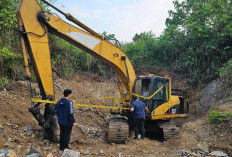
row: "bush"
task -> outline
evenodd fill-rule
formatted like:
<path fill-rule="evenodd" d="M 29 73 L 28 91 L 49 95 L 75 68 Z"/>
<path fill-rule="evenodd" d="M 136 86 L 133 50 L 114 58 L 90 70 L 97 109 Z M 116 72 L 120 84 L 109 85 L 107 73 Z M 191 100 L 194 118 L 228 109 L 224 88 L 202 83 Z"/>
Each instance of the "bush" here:
<path fill-rule="evenodd" d="M 221 78 L 228 77 L 228 76 L 232 77 L 232 59 L 230 59 L 225 66 L 219 69 L 219 75 Z"/>
<path fill-rule="evenodd" d="M 208 122 L 211 123 L 222 123 L 226 118 L 227 120 L 227 118 L 232 116 L 232 112 L 229 111 L 225 112 L 221 112 L 215 110 L 211 111 L 211 112 L 208 116 Z"/>
<path fill-rule="evenodd" d="M 8 82 L 8 79 L 4 77 L 5 78 L 0 78 L 0 89 L 4 87 Z"/>
<path fill-rule="evenodd" d="M 22 56 L 18 54 L 12 52 L 12 49 L 8 47 L 1 47 L 1 44 L 0 47 L 0 78 L 6 78 L 14 80 L 17 80 L 21 78 L 23 73 L 23 60 Z M 18 66 L 18 65 L 22 65 L 22 66 Z"/>

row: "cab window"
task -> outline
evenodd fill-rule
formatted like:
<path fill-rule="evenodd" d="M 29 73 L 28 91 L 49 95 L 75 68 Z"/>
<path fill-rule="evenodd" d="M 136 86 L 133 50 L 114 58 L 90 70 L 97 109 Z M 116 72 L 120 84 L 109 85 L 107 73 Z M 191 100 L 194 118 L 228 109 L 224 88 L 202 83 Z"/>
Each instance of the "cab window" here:
<path fill-rule="evenodd" d="M 149 90 L 150 88 L 150 79 L 140 79 L 136 81 L 135 86 L 135 93 L 143 96 L 149 96 L 150 94 Z"/>
<path fill-rule="evenodd" d="M 163 86 L 163 81 L 161 80 L 157 81 L 154 83 L 154 89 L 153 87 L 154 91 L 153 94 L 155 92 Z M 152 98 L 155 99 L 164 99 L 164 88 L 163 88 Z"/>

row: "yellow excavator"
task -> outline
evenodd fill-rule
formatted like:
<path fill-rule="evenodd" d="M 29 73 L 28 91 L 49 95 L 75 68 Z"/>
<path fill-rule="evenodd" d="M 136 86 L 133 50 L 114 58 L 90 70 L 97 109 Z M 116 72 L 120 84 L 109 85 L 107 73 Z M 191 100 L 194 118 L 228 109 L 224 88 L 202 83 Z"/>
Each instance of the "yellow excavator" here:
<path fill-rule="evenodd" d="M 174 125 L 169 124 L 169 120 L 173 118 L 184 117 L 188 117 L 189 108 L 188 103 L 183 97 L 172 94 L 171 85 L 171 79 L 168 77 L 155 76 L 150 74 L 143 76 L 136 77 L 133 67 L 129 59 L 117 44 L 112 44 L 112 39 L 106 38 L 97 33 L 79 21 L 70 14 L 63 12 L 45 0 L 41 0 L 67 18 L 70 21 L 79 27 L 76 27 L 65 21 L 55 14 L 43 11 L 39 3 L 35 0 L 19 0 L 17 11 L 16 10 L 19 31 L 22 38 L 20 38 L 24 60 L 26 74 L 31 90 L 31 81 L 30 83 L 31 74 L 29 68 L 29 60 L 30 58 L 39 87 L 42 98 L 40 99 L 50 101 L 55 100 L 54 86 L 53 83 L 51 59 L 49 47 L 48 32 L 63 39 L 93 56 L 106 63 L 116 72 L 120 79 L 118 86 L 121 98 L 120 102 L 123 108 L 120 111 L 120 116 L 116 116 L 111 118 L 108 126 L 107 141 L 116 143 L 125 142 L 128 138 L 129 126 L 132 126 L 133 116 L 126 108 L 130 108 L 131 101 L 133 96 L 139 96 L 146 105 L 150 112 L 147 113 L 146 128 L 146 132 L 162 131 L 164 140 L 168 139 L 172 135 L 176 134 L 176 130 Z M 57 128 L 56 119 L 52 103 L 46 103 L 40 102 L 38 103 L 32 103 L 32 106 L 29 110 L 37 120 L 40 126 L 44 127 L 44 132 L 45 138 L 56 141 L 57 139 Z M 42 105 L 45 105 L 44 115 L 41 114 L 40 109 Z M 32 93 L 30 97 L 34 97 Z"/>

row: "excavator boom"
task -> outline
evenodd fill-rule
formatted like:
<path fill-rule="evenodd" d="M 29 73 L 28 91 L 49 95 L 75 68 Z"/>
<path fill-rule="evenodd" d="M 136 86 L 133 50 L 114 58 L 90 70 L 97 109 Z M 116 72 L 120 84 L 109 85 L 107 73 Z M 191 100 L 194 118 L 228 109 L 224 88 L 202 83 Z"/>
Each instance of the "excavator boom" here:
<path fill-rule="evenodd" d="M 73 17 L 72 15 L 64 13 L 47 2 L 42 0 L 63 14 L 69 20 L 78 25 L 81 29 L 70 24 L 61 19 L 61 18 L 50 13 L 45 13 L 42 9 L 37 0 L 20 0 L 16 11 L 19 30 L 21 35 L 21 41 L 22 51 L 24 58 L 25 69 L 29 83 L 30 88 L 31 86 L 30 80 L 31 74 L 29 68 L 29 59 L 30 57 L 40 90 L 41 95 L 43 100 L 55 100 L 52 72 L 51 57 L 49 48 L 48 33 L 54 34 L 102 61 L 106 63 L 114 69 L 120 78 L 119 89 L 123 106 L 127 106 L 130 104 L 130 100 L 132 96 L 132 88 L 136 76 L 131 63 L 125 53 L 118 47 L 112 44 L 94 31 Z M 30 108 L 29 110 L 37 120 L 40 126 L 43 126 L 45 138 L 55 141 L 58 141 L 57 129 L 55 113 L 53 107 L 54 104 L 42 104 L 45 105 L 44 115 L 41 114 L 39 106 L 43 106 L 41 103 L 37 103 Z M 122 86 L 123 84 L 127 91 L 125 95 Z"/>
<path fill-rule="evenodd" d="M 65 40 L 81 49 L 111 66 L 116 72 L 120 78 L 127 91 L 127 93 L 131 95 L 132 89 L 133 84 L 136 77 L 133 67 L 126 55 L 121 49 L 116 46 L 105 40 L 98 34 L 87 27 L 72 16 L 70 14 L 66 14 L 66 17 L 79 24 L 82 28 L 85 27 L 87 31 L 75 27 L 61 19 L 61 18 L 50 13 L 44 13 L 41 8 L 39 4 L 36 0 L 20 0 L 17 11 L 18 26 L 25 41 L 30 57 L 33 62 L 33 66 L 36 74 L 39 85 L 43 99 L 54 99 L 54 95 L 52 75 L 51 60 L 49 48 L 48 36 L 47 33 L 51 33 Z"/>

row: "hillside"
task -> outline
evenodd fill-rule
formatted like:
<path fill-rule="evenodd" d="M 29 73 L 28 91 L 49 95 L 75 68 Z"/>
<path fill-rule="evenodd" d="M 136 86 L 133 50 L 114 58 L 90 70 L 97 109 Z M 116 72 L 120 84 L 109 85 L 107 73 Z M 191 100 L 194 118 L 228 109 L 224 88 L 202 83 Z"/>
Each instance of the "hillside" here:
<path fill-rule="evenodd" d="M 152 140 L 150 136 L 143 141 L 136 141 L 131 138 L 127 144 L 105 144 L 105 130 L 109 116 L 109 110 L 79 107 L 75 109 L 75 115 L 79 125 L 89 128 L 89 132 L 87 136 L 83 135 L 80 131 L 75 129 L 73 132 L 73 143 L 70 145 L 77 151 L 85 154 L 87 150 L 89 156 L 97 156 L 102 149 L 105 156 L 116 156 L 120 153 L 124 156 L 131 156 L 133 151 L 133 156 L 158 156 L 178 156 L 184 148 L 187 152 L 198 146 L 206 149 L 210 152 L 214 150 L 221 150 L 231 155 L 231 141 L 229 141 L 225 138 L 230 136 L 230 132 L 223 131 L 223 128 L 228 129 L 226 122 L 221 124 L 221 131 L 214 132 L 215 128 L 207 122 L 207 112 L 200 116 L 196 111 L 192 110 L 189 118 L 175 121 L 181 128 L 180 134 L 165 142 L 161 142 L 157 140 Z M 7 149 L 12 148 L 20 155 L 25 155 L 32 148 L 36 149 L 45 155 L 51 152 L 55 155 L 59 156 L 58 145 L 55 143 L 51 143 L 45 140 L 43 140 L 42 131 L 33 117 L 27 110 L 30 106 L 29 95 L 26 82 L 22 81 L 18 81 L 8 85 L 5 90 L 0 92 L 1 106 L 2 108 L 0 116 L 0 134 L 1 136 L 0 149 Z M 112 94 L 118 94 L 118 92 L 115 93 L 114 82 L 113 80 L 103 79 L 100 80 L 96 75 L 85 73 L 83 73 L 68 81 L 58 78 L 55 79 L 55 89 L 57 98 L 62 97 L 62 88 L 72 87 L 75 99 L 82 98 L 84 99 L 102 96 L 108 96 Z M 211 106 L 211 108 L 229 111 L 232 111 L 231 102 L 220 103 L 220 106 Z M 172 85 L 177 88 L 186 87 L 184 83 L 174 80 Z M 204 96 L 199 99 L 193 96 L 189 98 L 191 102 L 195 102 L 201 99 L 206 99 Z M 97 101 L 92 101 L 88 103 L 99 105 L 107 102 Z M 37 89 L 37 85 L 33 83 L 33 88 Z M 188 92 L 192 89 L 188 88 L 184 92 Z M 195 106 L 191 103 L 191 108 Z M 212 99 L 213 95 L 212 96 L 208 99 Z M 209 92 L 202 90 L 206 93 Z"/>

